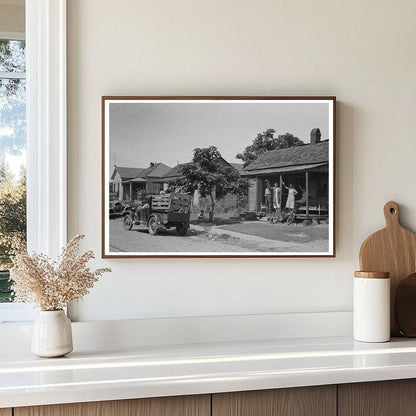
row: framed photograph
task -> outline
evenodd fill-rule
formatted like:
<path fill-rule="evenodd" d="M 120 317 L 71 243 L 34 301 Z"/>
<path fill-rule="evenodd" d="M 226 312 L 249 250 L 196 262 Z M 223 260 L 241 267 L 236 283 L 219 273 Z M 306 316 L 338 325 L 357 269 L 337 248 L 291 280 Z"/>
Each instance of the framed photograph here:
<path fill-rule="evenodd" d="M 335 257 L 335 127 L 336 97 L 228 97 L 102 96 L 102 256 L 106 258 L 141 257 Z"/>

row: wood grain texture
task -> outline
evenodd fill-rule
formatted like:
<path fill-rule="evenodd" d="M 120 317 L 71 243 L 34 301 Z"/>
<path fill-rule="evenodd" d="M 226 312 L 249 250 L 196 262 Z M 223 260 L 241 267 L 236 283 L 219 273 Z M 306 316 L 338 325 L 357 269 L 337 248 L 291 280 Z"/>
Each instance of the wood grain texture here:
<path fill-rule="evenodd" d="M 14 416 L 133 416 L 210 416 L 210 395 L 200 395 L 196 396 L 183 396 L 145 399 L 109 401 L 54 405 L 15 408 Z"/>
<path fill-rule="evenodd" d="M 395 319 L 394 312 L 394 302 L 396 290 L 399 282 L 404 278 L 416 270 L 416 235 L 401 226 L 399 220 L 399 207 L 396 202 L 390 201 L 384 205 L 384 214 L 386 221 L 386 228 L 376 232 L 370 236 L 363 242 L 360 252 L 360 267 L 362 271 L 377 271 L 390 273 L 391 289 L 391 333 L 396 336 L 400 334 L 399 328 Z"/>
<path fill-rule="evenodd" d="M 396 322 L 397 322 L 400 332 L 407 337 L 416 337 L 416 273 L 413 273 L 399 282 L 396 292 L 394 308 Z"/>
<path fill-rule="evenodd" d="M 12 416 L 12 409 L 10 408 L 0 408 L 0 416 Z"/>
<path fill-rule="evenodd" d="M 382 272 L 362 271 L 357 271 L 354 273 L 354 277 L 359 278 L 382 278 L 389 278 L 389 273 L 387 272 Z"/>
<path fill-rule="evenodd" d="M 212 400 L 212 416 L 335 416 L 336 412 L 336 385 L 331 386 L 321 386 L 268 390 L 241 392 L 232 393 L 214 394 Z"/>
<path fill-rule="evenodd" d="M 416 415 L 416 380 L 394 380 L 390 381 L 348 384 L 338 386 L 338 416 L 405 416 Z"/>

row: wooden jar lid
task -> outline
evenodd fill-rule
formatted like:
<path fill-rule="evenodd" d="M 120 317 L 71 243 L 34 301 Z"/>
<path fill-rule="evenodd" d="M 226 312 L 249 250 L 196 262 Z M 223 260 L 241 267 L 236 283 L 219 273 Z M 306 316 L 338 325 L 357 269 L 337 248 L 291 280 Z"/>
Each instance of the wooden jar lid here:
<path fill-rule="evenodd" d="M 389 272 L 368 271 L 367 271 L 355 271 L 354 276 L 354 277 L 359 278 L 379 278 L 384 279 L 389 278 Z"/>

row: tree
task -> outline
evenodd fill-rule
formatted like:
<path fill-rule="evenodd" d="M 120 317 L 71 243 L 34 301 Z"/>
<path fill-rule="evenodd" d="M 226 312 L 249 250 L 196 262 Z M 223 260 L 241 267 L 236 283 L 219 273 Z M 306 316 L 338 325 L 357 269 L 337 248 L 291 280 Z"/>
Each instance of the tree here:
<path fill-rule="evenodd" d="M 24 170 L 20 179 L 16 183 L 5 160 L 0 160 L 0 302 L 11 300 L 11 294 L 9 276 L 7 271 L 1 270 L 11 268 L 11 256 L 16 249 L 26 242 L 26 178 Z M 9 78 L 0 78 L 0 154 L 5 157 L 21 154 L 26 145 L 26 102 L 25 79 L 19 78 Z M 16 72 L 25 73 L 25 41 L 0 40 L 0 72 L 7 74 Z"/>
<path fill-rule="evenodd" d="M 25 87 L 26 83 L 25 79 L 13 78 L 4 78 L 0 80 L 0 124 L 3 128 L 0 137 L 0 150 L 14 154 L 18 154 L 24 148 L 26 140 L 26 94 Z M 13 40 L 0 40 L 0 72 L 9 73 L 17 72 L 21 73 L 25 73 L 25 42 Z"/>
<path fill-rule="evenodd" d="M 13 182 L 13 176 L 10 172 L 7 164 L 4 160 L 0 162 L 0 269 L 6 268 L 10 268 L 10 258 L 16 248 L 26 241 L 26 172 L 22 168 L 22 174 L 17 182 Z"/>
<path fill-rule="evenodd" d="M 250 184 L 249 180 L 245 178 L 242 178 L 238 172 L 238 176 L 239 176 L 233 191 L 231 193 L 235 194 L 237 198 L 237 209 L 240 210 L 243 197 L 247 195 L 249 190 Z"/>
<path fill-rule="evenodd" d="M 246 166 L 250 163 L 256 159 L 262 154 L 267 151 L 295 146 L 299 146 L 304 144 L 304 142 L 292 134 L 288 133 L 280 135 L 276 139 L 274 136 L 275 130 L 270 128 L 262 133 L 258 133 L 256 137 L 253 141 L 251 145 L 247 146 L 243 152 L 236 155 L 236 159 L 240 159 L 244 162 L 244 166 Z"/>
<path fill-rule="evenodd" d="M 181 173 L 184 177 L 185 187 L 190 191 L 200 190 L 202 196 L 210 197 L 211 203 L 211 207 L 208 219 L 212 222 L 214 218 L 215 198 L 216 193 L 224 195 L 228 193 L 233 193 L 238 195 L 248 189 L 248 181 L 244 179 L 240 178 L 239 172 L 234 168 L 226 163 L 218 150 L 214 145 L 207 148 L 195 148 L 193 152 L 193 159 L 191 163 L 186 164 L 181 167 Z"/>
<path fill-rule="evenodd" d="M 0 160 L 0 186 L 4 186 L 7 184 L 11 184 L 13 181 L 13 176 L 8 163 L 4 158 Z"/>

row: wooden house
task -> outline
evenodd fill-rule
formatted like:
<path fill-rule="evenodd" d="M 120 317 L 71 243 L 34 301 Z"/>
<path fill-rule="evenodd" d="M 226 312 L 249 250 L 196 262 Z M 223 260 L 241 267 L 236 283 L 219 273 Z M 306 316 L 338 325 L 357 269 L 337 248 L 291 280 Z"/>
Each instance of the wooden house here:
<path fill-rule="evenodd" d="M 141 171 L 136 177 L 122 183 L 126 186 L 126 199 L 133 199 L 137 198 L 138 193 L 142 191 L 153 194 L 158 193 L 163 189 L 163 182 L 161 180 L 172 168 L 162 163 L 150 163 L 149 167 Z"/>
<path fill-rule="evenodd" d="M 307 215 L 313 210 L 323 212 L 328 210 L 329 168 L 329 140 L 321 141 L 321 134 L 319 129 L 313 129 L 311 133 L 311 142 L 304 145 L 267 151 L 261 155 L 242 170 L 241 176 L 249 179 L 250 183 L 248 199 L 248 210 L 253 211 L 260 211 L 265 201 L 265 182 L 269 181 L 272 187 L 276 184 L 282 189 L 280 205 L 284 207 L 287 197 L 287 190 L 282 188 L 283 182 L 287 187 L 291 183 L 298 193 L 296 194 L 298 211 Z"/>
<path fill-rule="evenodd" d="M 183 179 L 183 176 L 181 172 L 181 168 L 190 163 L 186 163 L 182 164 L 178 164 L 167 172 L 165 176 L 161 179 L 160 178 L 160 183 L 162 183 L 163 189 L 164 190 L 165 190 L 170 186 L 179 182 Z"/>
<path fill-rule="evenodd" d="M 116 193 L 119 200 L 123 200 L 128 199 L 126 195 L 129 190 L 129 185 L 124 184 L 130 180 L 137 177 L 137 176 L 146 169 L 142 168 L 123 167 L 114 165 L 113 172 L 110 179 L 110 192 Z"/>

